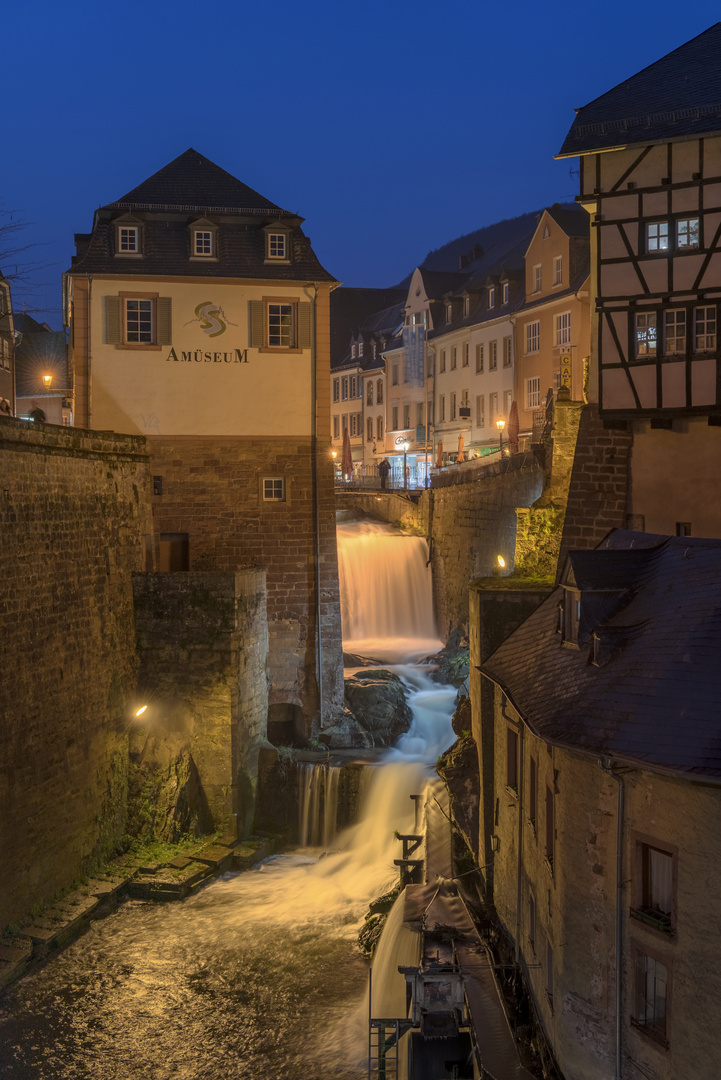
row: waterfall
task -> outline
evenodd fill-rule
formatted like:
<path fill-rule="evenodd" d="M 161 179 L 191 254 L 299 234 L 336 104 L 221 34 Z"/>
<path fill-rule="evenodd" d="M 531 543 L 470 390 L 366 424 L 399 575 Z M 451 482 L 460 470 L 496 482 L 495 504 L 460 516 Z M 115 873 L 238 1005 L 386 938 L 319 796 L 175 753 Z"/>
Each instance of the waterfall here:
<path fill-rule="evenodd" d="M 338 523 L 337 530 L 343 644 L 346 651 L 379 659 L 406 659 L 436 652 L 442 644 L 438 639 L 433 613 L 432 592 L 427 543 L 423 537 L 403 535 L 389 525 L 377 522 Z"/>
<path fill-rule="evenodd" d="M 314 846 L 328 847 L 335 839 L 337 822 L 340 767 L 323 764 L 299 763 L 299 843 L 301 847 Z"/>

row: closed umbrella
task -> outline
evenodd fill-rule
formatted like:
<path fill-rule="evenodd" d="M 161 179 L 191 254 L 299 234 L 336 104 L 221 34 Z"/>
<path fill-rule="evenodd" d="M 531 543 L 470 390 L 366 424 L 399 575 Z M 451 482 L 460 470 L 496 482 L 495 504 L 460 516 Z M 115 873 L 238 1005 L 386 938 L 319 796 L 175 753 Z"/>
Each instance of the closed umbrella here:
<path fill-rule="evenodd" d="M 353 465 L 349 429 L 346 427 L 343 434 L 343 442 L 341 468 L 342 473 L 346 479 L 350 479 L 352 476 Z"/>
<path fill-rule="evenodd" d="M 509 451 L 512 455 L 518 453 L 519 420 L 517 402 L 513 400 L 510 411 L 508 423 L 508 428 L 507 435 L 508 439 Z"/>
<path fill-rule="evenodd" d="M 436 468 L 442 468 L 443 460 L 443 444 L 442 439 L 438 441 L 437 449 Z"/>
<path fill-rule="evenodd" d="M 462 462 L 463 458 L 464 437 L 462 432 L 458 438 L 458 447 L 457 460 Z"/>

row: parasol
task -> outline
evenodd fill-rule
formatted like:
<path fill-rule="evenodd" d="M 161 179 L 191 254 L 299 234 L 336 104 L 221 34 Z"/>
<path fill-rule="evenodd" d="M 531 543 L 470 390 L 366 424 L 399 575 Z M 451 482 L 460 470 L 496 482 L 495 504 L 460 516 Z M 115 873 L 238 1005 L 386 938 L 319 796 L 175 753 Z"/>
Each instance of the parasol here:
<path fill-rule="evenodd" d="M 510 455 L 518 453 L 518 444 L 519 422 L 517 402 L 514 399 L 511 405 L 508 423 L 507 437 Z"/>
<path fill-rule="evenodd" d="M 347 426 L 343 433 L 343 441 L 341 467 L 342 474 L 347 479 L 352 478 L 353 464 L 349 430 Z"/>
<path fill-rule="evenodd" d="M 442 440 L 439 440 L 437 446 L 436 468 L 442 468 L 443 460 L 443 444 Z"/>
<path fill-rule="evenodd" d="M 463 461 L 463 457 L 464 437 L 463 433 L 460 433 L 458 439 L 458 446 L 457 461 Z"/>

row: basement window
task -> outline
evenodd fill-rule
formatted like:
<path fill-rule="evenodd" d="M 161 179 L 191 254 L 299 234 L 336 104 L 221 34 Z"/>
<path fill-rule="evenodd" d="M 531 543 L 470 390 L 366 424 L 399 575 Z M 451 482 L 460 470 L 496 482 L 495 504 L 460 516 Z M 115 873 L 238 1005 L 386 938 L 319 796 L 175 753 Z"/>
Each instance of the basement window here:
<path fill-rule="evenodd" d="M 267 502 L 285 502 L 286 496 L 285 478 L 281 477 L 263 477 L 263 500 Z"/>

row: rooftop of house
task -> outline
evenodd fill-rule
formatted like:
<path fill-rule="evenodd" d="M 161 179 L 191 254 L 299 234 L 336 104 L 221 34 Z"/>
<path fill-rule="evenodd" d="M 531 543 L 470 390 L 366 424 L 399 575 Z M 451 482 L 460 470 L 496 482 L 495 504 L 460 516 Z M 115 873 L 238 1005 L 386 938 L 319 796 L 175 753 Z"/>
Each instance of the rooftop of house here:
<path fill-rule="evenodd" d="M 350 356 L 350 339 L 362 330 L 370 332 L 384 329 L 383 316 L 400 305 L 401 311 L 408 290 L 397 288 L 382 289 L 376 288 L 359 288 L 342 286 L 331 293 L 330 308 L 331 366 L 341 363 Z M 401 313 L 400 318 L 390 330 L 394 330 L 403 317 Z"/>
<path fill-rule="evenodd" d="M 482 671 L 499 685 L 532 730 L 546 741 L 596 755 L 610 756 L 697 779 L 721 776 L 721 664 L 717 661 L 721 644 L 721 540 L 661 536 L 616 530 L 596 550 L 570 553 L 563 580 L 581 593 L 578 647 L 564 643 L 559 628 L 559 606 L 564 590 L 562 585 L 482 664 Z"/>
<path fill-rule="evenodd" d="M 557 157 L 566 157 L 633 144 L 671 141 L 691 135 L 721 132 L 721 21 L 691 40 L 579 109 Z"/>
<path fill-rule="evenodd" d="M 334 282 L 335 278 L 322 267 L 300 226 L 303 219 L 271 202 L 191 148 L 128 193 L 96 211 L 92 233 L 75 234 L 76 252 L 69 273 L 139 275 L 248 278 L 259 278 L 291 281 Z M 200 220 L 218 231 L 213 258 L 194 258 L 191 249 L 191 226 Z M 136 224 L 140 230 L 140 250 L 135 256 L 119 255 L 116 249 L 116 224 L 121 217 L 124 224 Z M 267 260 L 265 226 L 276 224 L 288 233 L 288 261 Z"/>

